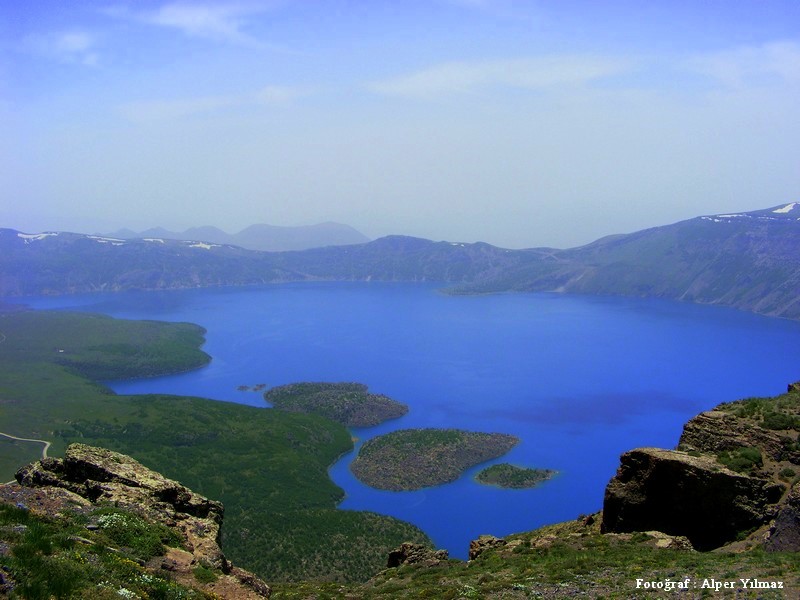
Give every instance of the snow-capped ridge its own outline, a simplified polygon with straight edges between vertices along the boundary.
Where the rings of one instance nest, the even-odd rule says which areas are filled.
[[[58,232],[46,232],[35,234],[27,234],[18,232],[17,235],[19,238],[23,239],[26,244],[28,244],[33,241],[45,239],[45,238],[58,235]]]
[[[784,214],[793,211],[800,203],[794,202],[795,203],[790,203],[780,208],[776,209],[771,212],[775,213]]]

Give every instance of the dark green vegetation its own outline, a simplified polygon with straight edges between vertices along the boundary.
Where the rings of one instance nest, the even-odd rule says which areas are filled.
[[[624,235],[609,236],[582,247],[564,250],[545,248],[507,250],[483,243],[455,244],[393,235],[367,243],[290,252],[263,253],[230,246],[206,248],[169,240],[159,244],[138,239],[115,243],[75,234],[52,235],[38,239],[20,238],[15,230],[0,229],[0,295],[18,295],[130,289],[156,289],[253,284],[282,281],[323,280],[433,281],[451,284],[450,292],[467,294],[512,291],[541,291],[657,297],[730,306],[769,315],[800,319],[800,223],[797,219],[800,208],[780,212],[770,209],[730,216],[701,217]]]
[[[11,440],[0,436],[0,473],[5,478],[0,478],[0,483],[11,480],[8,474],[13,474],[20,465],[27,464],[41,458],[41,454],[42,445],[37,443],[24,442]]]
[[[0,355],[6,360],[25,365],[42,361],[64,367],[67,371],[91,379],[120,379],[155,376],[197,368],[209,362],[211,358],[199,349],[204,341],[205,330],[197,325],[186,323],[166,324],[150,321],[125,322],[103,315],[72,315],[56,312],[27,311],[0,315],[0,330],[7,339],[5,349],[0,343]]]
[[[272,600],[298,600],[304,598],[335,599],[409,599],[427,598],[441,600],[466,598],[555,599],[578,597],[599,599],[664,598],[668,597],[777,599],[795,598],[800,590],[800,553],[768,553],[758,550],[739,554],[703,552],[657,548],[655,539],[646,533],[599,535],[596,525],[585,526],[580,520],[546,527],[536,531],[510,536],[503,547],[486,551],[469,563],[453,560],[431,568],[408,565],[386,570],[366,585],[348,586],[305,584],[275,586]],[[697,588],[670,591],[636,589],[636,579],[651,582],[684,581],[687,577],[697,584]],[[743,589],[739,578],[757,578],[763,581],[783,581],[785,589],[776,591]],[[738,589],[715,591],[701,588],[704,579],[738,582]]]
[[[410,429],[397,431],[368,440],[362,447],[350,467],[355,476],[366,484],[376,488],[395,491],[412,490],[443,484],[455,480],[470,467],[503,455],[520,440],[508,434],[471,432],[453,429]]]
[[[750,420],[756,425],[771,430],[800,430],[800,405],[797,401],[797,394],[800,394],[800,390],[795,388],[796,384],[792,384],[788,393],[777,397],[755,398],[749,398],[720,405],[719,410],[730,412],[738,417]]]
[[[501,463],[485,468],[478,473],[475,478],[480,483],[506,488],[520,489],[533,487],[553,477],[558,472],[547,469],[525,468],[505,463]]]
[[[741,447],[736,449],[719,453],[717,456],[718,461],[732,470],[744,473],[752,472],[763,466],[763,460],[761,452],[758,448],[750,447]]]
[[[11,597],[41,600],[69,598],[98,600],[139,597],[166,600],[201,599],[206,595],[180,585],[161,573],[143,568],[144,561],[163,554],[167,546],[177,547],[177,540],[166,527],[145,521],[134,514],[115,509],[102,509],[89,512],[66,512],[64,516],[55,520],[34,516],[25,510],[0,503],[0,535],[8,551],[0,555],[0,564],[17,584]],[[97,529],[89,530],[86,526],[90,521],[97,524]]]
[[[315,577],[326,580],[361,580],[379,570],[388,551],[406,539],[428,541],[421,531],[395,519],[362,512],[335,510],[343,492],[327,476],[328,465],[353,447],[346,428],[318,415],[303,415],[195,398],[157,395],[119,396],[84,376],[87,372],[99,379],[135,375],[129,356],[142,374],[164,373],[163,360],[170,360],[170,369],[185,370],[208,360],[197,348],[200,338],[196,327],[178,324],[131,322],[84,314],[24,312],[0,315],[0,331],[6,338],[0,345],[0,421],[5,432],[19,437],[52,440],[51,454],[61,455],[69,442],[88,443],[126,453],[150,467],[204,495],[223,502],[226,508],[223,547],[231,560],[271,581]],[[97,346],[113,346],[123,342],[132,346],[127,353],[103,353]],[[6,464],[0,480],[9,481],[18,465]],[[41,444],[30,444],[30,460],[41,456]]]
[[[286,411],[318,414],[349,427],[366,427],[376,425],[384,421],[402,416],[408,412],[407,405],[395,401],[386,396],[368,393],[368,386],[357,383],[343,383],[306,382],[290,384],[273,388],[264,393],[264,399],[275,407]]]
[[[755,428],[762,428],[775,433],[778,437],[777,447],[772,448],[771,465],[788,461],[797,464],[800,460],[800,440],[795,432],[800,431],[800,386],[796,383],[789,386],[788,392],[779,396],[747,398],[739,401],[724,403],[718,406],[717,410],[732,414]],[[746,473],[763,471],[765,458],[759,448],[748,445],[727,449],[717,454],[717,460],[733,470]],[[794,468],[788,465],[781,467],[777,477],[779,481],[794,482],[796,474]]]

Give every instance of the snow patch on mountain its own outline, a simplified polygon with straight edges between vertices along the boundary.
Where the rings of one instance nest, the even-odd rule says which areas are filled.
[[[32,234],[17,233],[18,237],[24,240],[25,243],[28,244],[33,241],[40,240],[53,236],[57,236],[59,234],[56,232],[44,232],[46,233]]]
[[[783,214],[788,213],[795,209],[800,203],[794,202],[796,203],[790,203],[780,208],[776,209],[771,212],[775,213],[778,213]]]

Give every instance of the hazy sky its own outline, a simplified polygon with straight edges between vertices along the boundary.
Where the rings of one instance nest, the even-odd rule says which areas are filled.
[[[0,3],[0,226],[34,232],[50,229],[90,232],[159,226],[175,229],[211,224],[233,233],[251,224],[302,225],[330,220],[350,224],[371,237],[397,233],[455,241],[485,241],[505,247],[576,246],[606,234],[625,232],[705,214],[759,209],[800,199],[800,1],[730,0],[609,1],[419,0],[132,1],[11,0]]]

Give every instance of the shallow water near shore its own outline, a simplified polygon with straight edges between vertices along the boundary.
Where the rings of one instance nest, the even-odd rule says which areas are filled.
[[[509,294],[486,296],[446,296],[433,284],[365,283],[299,283],[255,287],[156,292],[134,292],[23,299],[33,307],[99,312],[125,318],[196,322],[207,329],[205,349],[214,359],[207,367],[180,375],[108,384],[119,394],[164,393],[199,396],[266,407],[259,393],[238,391],[237,386],[264,383],[268,387],[299,381],[358,381],[411,407],[408,415],[373,428],[353,430],[360,442],[387,431],[412,427],[450,427],[515,434],[522,442],[498,462],[559,470],[557,477],[530,490],[505,490],[476,483],[472,479],[482,464],[451,484],[414,492],[385,492],[367,488],[349,473],[350,453],[330,468],[331,477],[348,495],[339,507],[389,514],[416,524],[454,556],[465,558],[469,541],[486,532],[500,536],[600,510],[605,486],[617,468],[619,453],[640,446],[675,447],[684,423],[698,412],[741,397],[781,394],[788,382],[800,379],[800,323],[758,316],[730,309],[658,300],[545,294]]]

